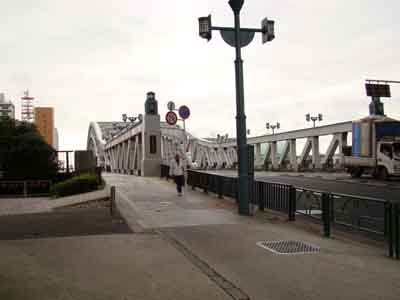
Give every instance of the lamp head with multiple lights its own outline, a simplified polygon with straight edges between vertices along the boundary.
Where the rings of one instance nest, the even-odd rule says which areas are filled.
[[[201,17],[197,20],[199,20],[199,36],[210,41],[212,37],[212,28],[211,19],[211,15],[210,15],[206,17]]]
[[[270,42],[271,41],[275,38],[275,21],[271,20],[269,20],[266,18],[262,20],[262,43]]]

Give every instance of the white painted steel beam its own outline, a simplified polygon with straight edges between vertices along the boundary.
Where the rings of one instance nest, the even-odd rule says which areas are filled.
[[[286,132],[277,133],[269,135],[265,135],[256,137],[249,137],[247,140],[248,144],[267,143],[280,141],[284,141],[294,139],[298,139],[316,136],[322,136],[334,134],[338,133],[351,132],[352,130],[352,122],[342,122],[344,123],[339,123],[322,126],[313,128],[309,128],[297,130]],[[236,142],[224,143],[224,147],[235,146]]]

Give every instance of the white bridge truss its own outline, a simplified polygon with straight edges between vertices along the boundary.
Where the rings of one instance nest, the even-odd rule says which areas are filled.
[[[276,170],[283,169],[296,171],[309,168],[320,169],[329,168],[342,168],[343,153],[342,148],[347,145],[347,135],[352,129],[351,121],[329,125],[249,138],[247,143],[255,146],[255,168],[260,169],[271,169]],[[109,171],[131,174],[143,174],[141,162],[143,158],[143,130],[144,126],[142,120],[136,123],[122,122],[91,122],[89,127],[87,145],[87,149],[93,151],[97,159],[98,165]],[[204,169],[212,169],[233,168],[237,163],[236,141],[232,139],[221,143],[215,141],[198,138],[177,126],[171,126],[161,121],[160,125],[161,133],[161,157],[162,163],[167,164],[172,160],[176,153],[184,156],[193,168]],[[321,155],[319,149],[319,140],[320,136],[332,136],[327,152]],[[299,138],[307,140],[299,157],[297,154],[296,142]],[[284,143],[279,154],[278,152],[278,142]]]

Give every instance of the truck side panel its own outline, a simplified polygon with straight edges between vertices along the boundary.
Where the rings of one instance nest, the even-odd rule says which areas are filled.
[[[369,122],[363,122],[359,125],[361,125],[361,147],[360,156],[365,157],[370,157],[371,155],[371,123]]]
[[[356,157],[350,156],[352,157],[346,156],[344,158],[344,163],[346,167],[365,167],[374,168],[376,165],[376,160],[372,158],[362,157]]]
[[[361,149],[361,128],[360,123],[353,122],[352,125],[352,156],[358,157],[359,155],[360,157]]]
[[[379,139],[383,137],[396,137],[394,136],[400,137],[400,122],[376,122],[375,125],[375,130],[376,138]]]

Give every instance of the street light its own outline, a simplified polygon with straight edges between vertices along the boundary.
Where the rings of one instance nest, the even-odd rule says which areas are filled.
[[[261,29],[241,28],[240,23],[240,12],[245,0],[230,0],[228,2],[234,14],[234,28],[230,27],[220,27],[212,26],[211,15],[199,18],[199,34],[203,39],[211,40],[213,30],[218,30],[226,43],[235,48],[236,53],[235,68],[236,103],[237,109],[236,123],[237,139],[238,163],[238,192],[239,214],[245,215],[249,215],[250,211],[249,202],[249,172],[254,170],[249,170],[248,157],[249,153],[246,134],[246,120],[244,102],[243,71],[243,62],[241,56],[241,48],[249,45],[252,41],[256,32],[262,33],[262,42],[265,43],[271,41],[275,38],[274,29],[274,21],[270,20],[266,18],[262,20]]]
[[[308,122],[312,121],[313,122],[313,126],[315,129],[315,123],[318,119],[318,121],[322,121],[323,119],[322,113],[321,115],[320,113],[316,116],[310,116],[310,114],[306,114],[306,121]]]
[[[199,20],[199,35],[203,38],[209,40],[207,41],[211,40],[212,36],[212,31],[211,26],[212,28],[211,21],[211,15],[207,16],[209,17],[200,17]]]
[[[125,123],[129,120],[132,124],[133,123],[138,120],[138,121],[142,121],[143,117],[143,115],[142,114],[138,114],[136,117],[132,116],[133,117],[128,117],[127,114],[122,114],[122,118]]]
[[[229,138],[229,135],[227,134],[223,135],[217,134],[216,143],[220,145],[220,144],[228,142]]]
[[[276,124],[272,124],[272,126],[268,121],[266,124],[266,128],[267,130],[272,129],[273,134],[272,132],[273,135],[275,130],[276,129],[280,129],[280,124],[278,121]]]

